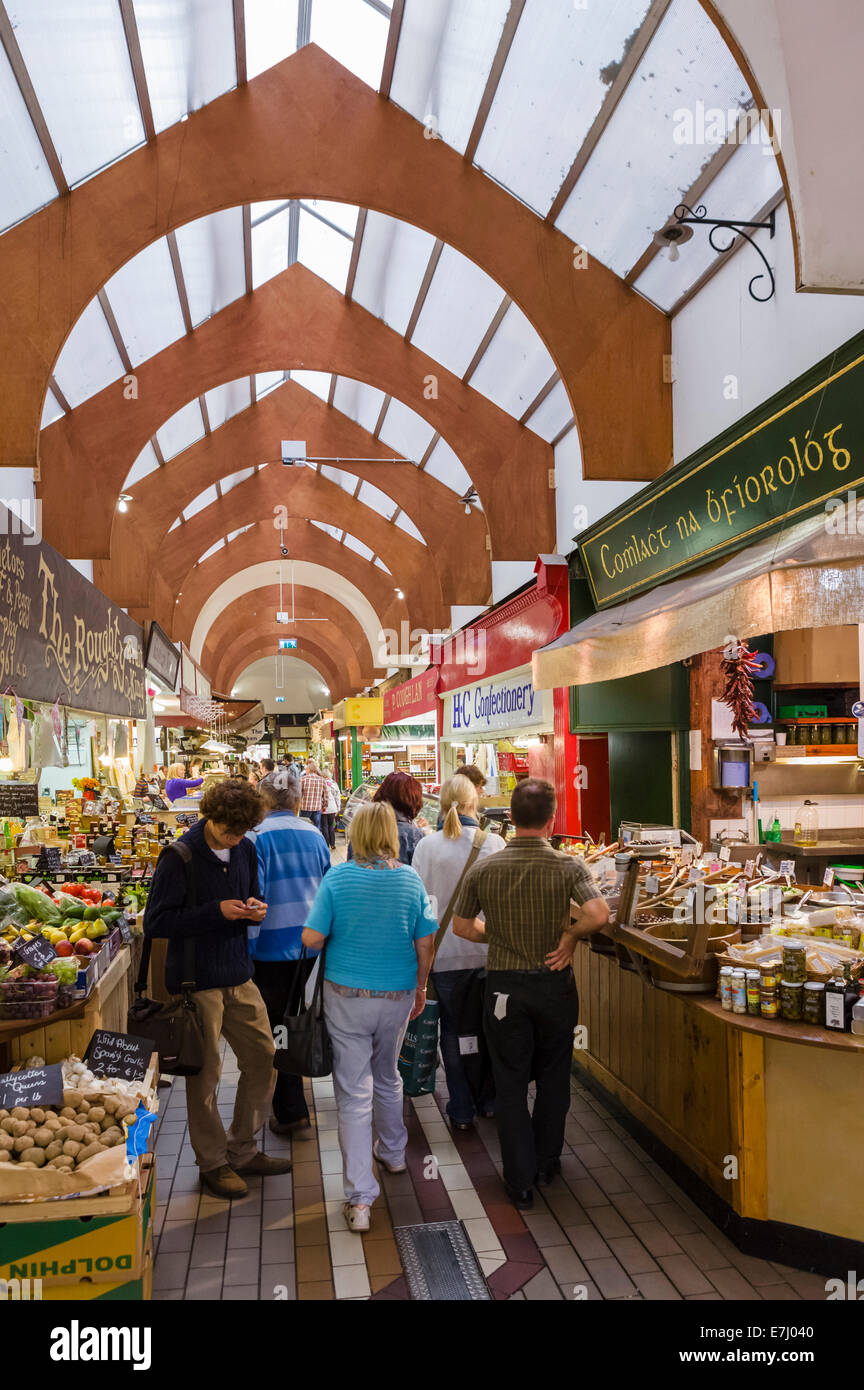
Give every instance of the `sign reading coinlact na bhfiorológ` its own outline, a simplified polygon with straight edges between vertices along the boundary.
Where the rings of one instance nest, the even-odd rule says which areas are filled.
[[[0,690],[12,686],[19,696],[51,704],[58,699],[65,705],[124,718],[144,718],[146,713],[141,628],[55,550],[29,530],[0,503]]]

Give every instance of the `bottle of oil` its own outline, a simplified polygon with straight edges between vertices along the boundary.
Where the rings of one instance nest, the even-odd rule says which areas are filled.
[[[804,847],[812,847],[818,845],[818,813],[817,804],[807,799],[796,813],[794,832],[794,842]]]

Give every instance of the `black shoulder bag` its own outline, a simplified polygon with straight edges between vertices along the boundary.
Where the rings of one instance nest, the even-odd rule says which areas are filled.
[[[310,1008],[306,1009],[303,1000],[305,989],[301,971],[297,971],[297,977],[288,1000],[282,1025],[284,1045],[278,1046],[278,1030],[274,1065],[278,1071],[292,1075],[311,1077],[322,1077],[332,1074],[333,1059],[332,1046],[323,1011],[324,966],[326,949],[326,942],[320,953],[318,971]],[[305,946],[299,959],[307,957]]]
[[[194,937],[184,938],[181,997],[166,1005],[145,996],[153,939],[145,934],[140,970],[135,985],[135,999],[128,1012],[127,1033],[150,1039],[159,1055],[160,1072],[168,1075],[191,1076],[200,1073],[204,1063],[203,1031],[194,997],[195,986],[194,973],[195,948]],[[194,882],[191,850],[176,840],[163,850],[163,854],[173,852],[179,855],[185,865],[186,883],[186,906],[194,906]]]

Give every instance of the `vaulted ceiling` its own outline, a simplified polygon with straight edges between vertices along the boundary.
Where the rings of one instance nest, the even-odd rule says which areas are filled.
[[[741,136],[752,94],[739,64],[700,0],[457,0],[68,0],[0,0],[0,103],[7,138],[0,145],[0,448],[4,465],[35,469],[46,538],[72,558],[93,560],[95,581],[139,619],[156,618],[228,689],[248,666],[275,651],[275,600],[290,587],[305,660],[337,699],[383,674],[372,630],[449,627],[452,608],[490,602],[494,562],[523,562],[555,547],[555,445],[577,429],[585,479],[650,480],[671,461],[671,393],[663,372],[671,315],[714,272],[714,254],[700,243],[674,264],[659,256],[652,237],[683,201],[716,198],[753,218],[782,198],[781,172],[770,148]],[[717,110],[712,141],[681,139],[681,110]],[[281,440],[306,441],[308,466],[282,467]]]

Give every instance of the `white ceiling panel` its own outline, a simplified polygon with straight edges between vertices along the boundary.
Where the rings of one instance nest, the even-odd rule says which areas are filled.
[[[157,432],[157,439],[163,455],[166,460],[175,456],[205,435],[204,425],[199,403],[197,399],[190,402],[166,421]]]
[[[470,477],[453,450],[443,439],[439,439],[428,460],[424,470],[461,496],[465,495],[472,485]]]
[[[226,542],[230,544],[230,543],[250,529],[256,523],[251,523],[247,525],[230,532],[226,538]]]
[[[107,282],[105,289],[131,361],[135,367],[184,335],[185,327],[167,242],[163,237],[138,253]]]
[[[205,398],[210,425],[212,430],[216,429],[236,414],[250,406],[251,402],[251,391],[249,378],[245,377],[219,386],[205,393]]]
[[[376,212],[370,212],[366,220],[353,291],[353,298],[400,333],[405,333],[436,239],[418,228]]]
[[[385,563],[379,557],[375,557],[374,561],[374,565],[386,573],[386,574],[391,575],[391,572]]]
[[[328,400],[331,378],[331,374],[327,373],[301,370],[292,370],[290,376],[292,381],[323,400]]]
[[[127,490],[145,477],[159,469],[159,463],[151,443],[149,441],[141,452],[127,475],[122,486],[121,491]]]
[[[459,377],[463,376],[504,297],[504,291],[484,271],[448,244],[443,249],[412,338],[412,344],[434,358]]]
[[[182,522],[182,517],[177,517],[169,529],[169,533],[181,526]]]
[[[205,508],[218,500],[218,495],[216,491],[215,485],[211,485],[196,497],[188,506],[184,508],[182,514],[185,520],[189,520]]]
[[[574,4],[572,0],[527,0],[483,131],[475,162],[542,215],[546,215],[605,97],[632,38],[648,10],[650,0],[603,0],[603,4]]]
[[[277,371],[255,375],[256,393],[256,399],[260,399],[274,389],[283,384],[285,377],[284,371]]]
[[[291,55],[296,49],[298,0],[244,0],[247,73],[249,80],[276,63]]]
[[[50,388],[46,394],[41,421],[40,428],[44,428],[60,418],[65,413]]]
[[[552,359],[533,327],[517,305],[511,304],[470,381],[472,386],[516,418],[521,416],[556,370]]]
[[[311,40],[376,90],[379,86],[387,40],[389,24],[386,17],[361,0],[313,0],[311,19]]]
[[[311,524],[324,532],[338,542],[340,541],[343,534],[342,530],[328,523],[323,523],[312,519]]]
[[[688,130],[694,113],[716,109],[721,132],[730,128],[735,113],[749,97],[747,85],[721,35],[697,0],[676,0],[666,14],[555,225],[619,275],[626,274],[718,147],[700,137],[706,132]]]
[[[222,538],[213,545],[199,557],[198,564],[201,564],[225,546],[226,540]]]
[[[358,500],[377,512],[389,521],[397,510],[397,504],[384,492],[376,486],[364,480],[358,494]]]
[[[220,489],[223,495],[229,492],[241,483],[247,480],[254,475],[255,471],[254,467],[242,469],[227,477],[220,480]]]
[[[526,423],[528,427],[548,442],[552,442],[572,418],[572,411],[567,393],[563,384],[560,380]]]
[[[98,300],[94,299],[87,306],[73,327],[55,366],[54,375],[60,389],[72,408],[78,405],[124,375],[124,367],[118,353],[110,330]]]
[[[432,439],[435,432],[433,426],[414,411],[400,402],[391,399],[379,435],[380,439],[410,461],[416,463],[421,458]]]
[[[4,50],[0,44],[0,230],[5,230],[57,197],[57,189],[43,154],[24,101]]]
[[[780,189],[781,181],[776,160],[762,152],[770,146],[745,143],[738,148],[699,200],[706,208],[709,216],[726,216],[731,209],[744,220],[754,220],[756,215]],[[672,263],[664,250],[658,253],[635,283],[635,288],[667,312],[689,290],[716,259],[718,255],[709,244],[707,231],[697,227],[691,240],[680,247],[678,260]],[[768,254],[767,233],[755,233],[763,250]],[[717,239],[722,246],[732,239],[732,233],[719,232]],[[766,282],[756,286],[757,292],[766,293]],[[760,270],[754,259],[754,274]]]
[[[369,431],[374,431],[384,398],[384,392],[353,379],[338,376],[334,399],[334,406]]]
[[[417,528],[410,519],[404,512],[400,511],[395,520],[395,524],[409,535],[422,544],[426,545],[425,539]]]
[[[143,142],[144,134],[119,6],[115,0],[87,0],[86,5],[60,0],[6,0],[8,16],[66,178],[71,187]]]
[[[176,235],[192,322],[195,327],[245,293],[245,280],[242,209],[237,207],[202,218],[177,229]]]
[[[236,70],[232,0],[133,0],[147,82],[156,130],[161,131],[236,86]]]
[[[298,258],[303,265],[341,292],[345,291],[352,251],[352,240],[331,228],[319,219],[301,208],[299,216],[299,233]]]
[[[253,288],[257,288],[264,283],[286,269],[288,264],[289,214],[288,208],[269,217],[258,225],[253,225],[257,209],[253,207],[253,224],[251,232],[253,273]]]
[[[335,483],[352,497],[357,486],[358,480],[357,476],[348,473],[343,470],[327,465],[321,465],[319,469],[321,476]]]
[[[343,544],[366,560],[371,560],[375,552],[362,542],[352,535],[346,533],[343,538]]]
[[[303,201],[302,205],[307,209],[314,209],[320,216],[325,218],[339,228],[349,236],[353,238],[356,228],[359,211],[358,206],[351,204],[346,204],[325,200],[310,199]]]
[[[509,10],[510,0],[440,0],[406,0],[391,88],[390,98],[431,130],[435,130],[447,144],[464,153]]]

